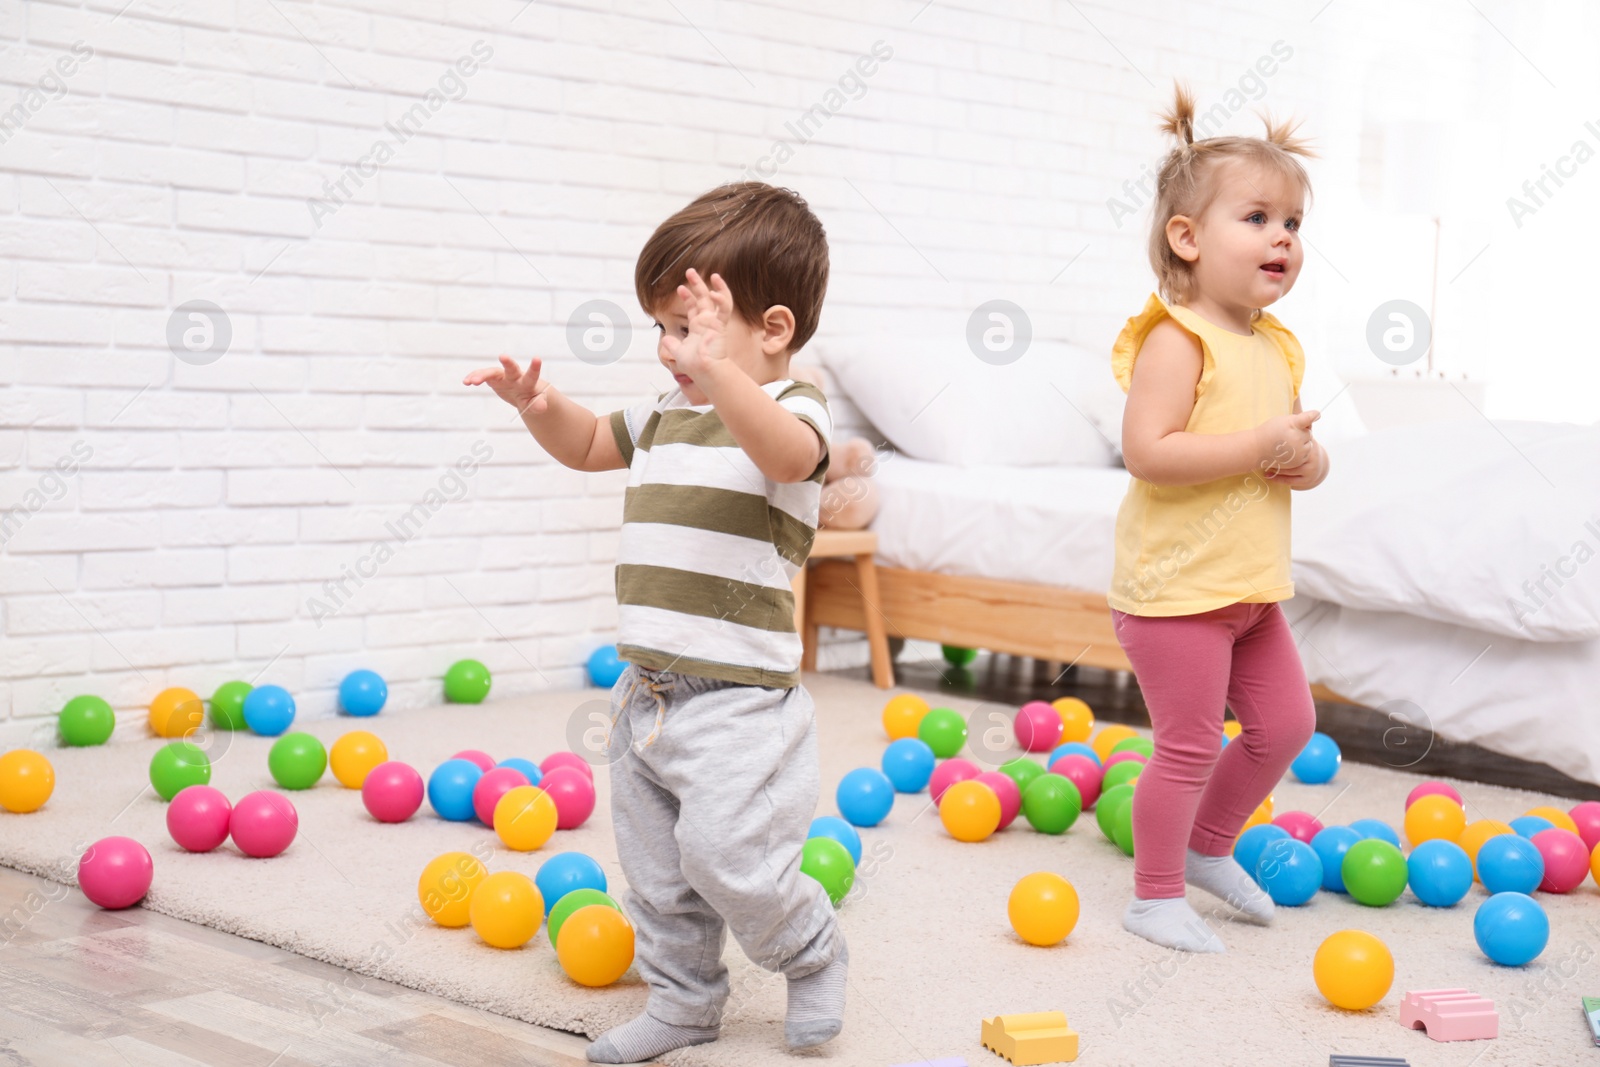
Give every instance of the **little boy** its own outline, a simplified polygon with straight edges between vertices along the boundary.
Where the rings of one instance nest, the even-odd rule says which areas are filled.
[[[637,297],[662,331],[657,355],[677,386],[657,398],[599,418],[540,379],[538,359],[522,374],[513,360],[467,375],[466,385],[486,383],[518,409],[537,442],[564,465],[580,470],[630,469],[618,548],[619,654],[629,665],[613,688],[610,746],[613,822],[638,944],[637,963],[651,990],[644,1014],[603,1034],[587,1051],[591,1062],[630,1063],[717,1038],[730,985],[721,957],[727,928],[753,962],[787,977],[786,1041],[792,1049],[822,1044],[841,1030],[848,952],[827,895],[799,866],[819,790],[813,702],[799,681],[800,645],[790,580],[804,563],[815,535],[831,425],[825,398],[816,387],[787,378],[789,359],[816,330],[827,282],[828,252],[823,226],[797,194],[754,181],[725,185],[698,198],[661,225],[642,250],[635,271]]]

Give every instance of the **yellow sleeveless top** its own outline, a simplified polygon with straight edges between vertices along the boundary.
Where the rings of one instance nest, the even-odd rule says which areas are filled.
[[[1113,609],[1139,616],[1193,615],[1240,602],[1274,602],[1294,596],[1290,573],[1290,488],[1267,478],[1258,470],[1191,486],[1156,486],[1133,476],[1116,518],[1114,572],[1107,600]],[[1191,433],[1224,434],[1252,428],[1272,417],[1291,413],[1303,377],[1304,353],[1297,339],[1272,316],[1262,311],[1248,337],[1222,329],[1185,307],[1170,305],[1153,293],[1140,313],[1129,319],[1113,346],[1112,371],[1125,393],[1130,389],[1134,363],[1151,328],[1167,317],[1199,340],[1203,362],[1193,410],[1185,429]]]

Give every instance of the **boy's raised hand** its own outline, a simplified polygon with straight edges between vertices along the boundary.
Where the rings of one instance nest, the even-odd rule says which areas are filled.
[[[532,359],[525,373],[521,371],[516,362],[506,355],[500,355],[500,367],[484,368],[470,372],[462,379],[465,385],[489,384],[497,395],[517,409],[519,415],[528,412],[539,414],[546,410],[548,402],[542,395],[550,384],[540,379],[541,360]]]
[[[686,271],[686,284],[678,286],[677,292],[687,319],[688,336],[682,339],[669,335],[664,338],[667,350],[680,372],[694,378],[705,372],[711,364],[725,359],[724,332],[733,312],[733,296],[720,274],[712,273],[709,287],[694,268]]]

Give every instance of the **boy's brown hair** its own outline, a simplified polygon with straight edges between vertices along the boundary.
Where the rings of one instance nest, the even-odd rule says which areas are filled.
[[[796,327],[789,349],[791,355],[811,338],[817,327],[828,281],[829,260],[825,229],[801,196],[791,190],[751,181],[726,184],[707,192],[664,221],[645,244],[636,263],[635,284],[640,303],[649,315],[676,300],[675,292],[691,266],[708,282],[712,273],[720,274],[732,293],[736,312],[748,323],[760,323],[767,309],[778,304],[791,309]]]

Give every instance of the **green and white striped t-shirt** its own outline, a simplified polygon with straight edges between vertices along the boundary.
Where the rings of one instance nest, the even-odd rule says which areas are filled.
[[[805,561],[815,536],[832,424],[824,395],[809,383],[784,378],[760,387],[819,434],[825,450],[822,459],[806,481],[780,484],[766,477],[736,441],[712,405],[691,405],[679,388],[609,416],[611,429],[630,472],[619,541],[616,586],[619,608],[618,657],[641,666],[761,686],[787,688],[800,684],[801,641],[795,626],[791,580]]]

